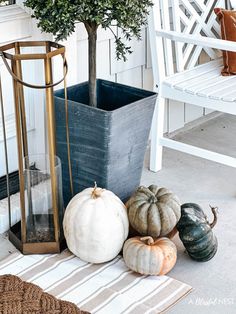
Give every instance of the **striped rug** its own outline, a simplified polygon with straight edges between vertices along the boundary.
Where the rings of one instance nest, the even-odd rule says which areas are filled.
[[[126,266],[121,256],[119,256],[110,262],[102,264],[93,264],[87,263],[74,256],[67,249],[60,254],[48,255],[31,255],[25,256],[17,252],[12,254],[0,263],[0,275],[7,274],[14,274],[29,282],[39,285],[45,291],[61,299],[70,301],[78,305],[79,307],[92,313],[105,314],[151,314],[162,313],[191,291],[191,287],[181,282],[165,276],[143,276],[129,270]]]

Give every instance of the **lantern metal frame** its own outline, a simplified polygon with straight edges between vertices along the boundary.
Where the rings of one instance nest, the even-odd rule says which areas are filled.
[[[17,140],[19,180],[21,216],[21,221],[11,227],[11,207],[9,206],[9,221],[10,225],[9,234],[9,240],[24,254],[59,253],[65,245],[65,241],[60,231],[57,192],[57,180],[55,170],[55,159],[56,153],[55,130],[54,106],[53,91],[53,87],[64,81],[66,91],[66,83],[65,79],[67,72],[67,64],[65,56],[65,47],[57,43],[49,41],[23,41],[21,42],[14,42],[0,47],[0,54],[7,69],[13,78],[13,85],[15,109],[16,136]],[[23,171],[24,167],[24,160],[28,155],[28,143],[27,136],[26,113],[23,86],[40,89],[45,89],[46,93],[47,136],[48,142],[50,165],[52,200],[54,231],[54,237],[55,241],[51,242],[27,242],[27,226],[26,219],[24,181]],[[23,81],[22,76],[22,60],[44,60],[44,65],[45,85],[42,86],[29,84]],[[59,82],[53,83],[52,64],[52,58],[59,55],[62,55],[64,68],[63,77]],[[45,47],[45,53],[31,53],[29,54],[21,53],[21,48],[28,47]],[[13,48],[14,54],[7,52]]]

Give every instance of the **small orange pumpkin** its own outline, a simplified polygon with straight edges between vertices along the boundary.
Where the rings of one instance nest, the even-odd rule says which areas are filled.
[[[144,237],[134,237],[127,240],[124,245],[123,250],[123,257],[127,267],[136,272],[146,275],[164,275],[170,271],[174,266],[176,262],[177,258],[177,250],[175,245],[172,241],[165,237],[155,240],[149,236]]]

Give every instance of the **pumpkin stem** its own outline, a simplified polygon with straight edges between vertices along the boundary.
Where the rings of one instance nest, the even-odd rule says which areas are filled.
[[[210,205],[209,205],[213,214],[214,218],[212,223],[209,224],[211,228],[211,229],[216,225],[217,221],[218,207],[213,207]]]
[[[151,195],[153,196],[150,196],[149,201],[148,199],[149,203],[154,204],[157,202],[157,199],[155,195]]]
[[[146,242],[144,241],[148,241],[146,243],[147,245],[151,245],[154,244],[154,240],[151,236],[148,236],[140,238],[140,240]]]
[[[94,182],[94,188],[92,192],[92,198],[95,199],[101,196],[103,189],[97,188],[97,184],[98,183]]]

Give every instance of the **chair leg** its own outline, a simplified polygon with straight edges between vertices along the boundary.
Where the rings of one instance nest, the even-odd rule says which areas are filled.
[[[158,96],[152,123],[151,134],[151,139],[150,160],[150,170],[154,172],[161,170],[162,166],[162,156],[163,148],[160,144],[160,143],[159,139],[163,137],[164,129],[164,125],[165,103],[165,98],[159,97]]]

